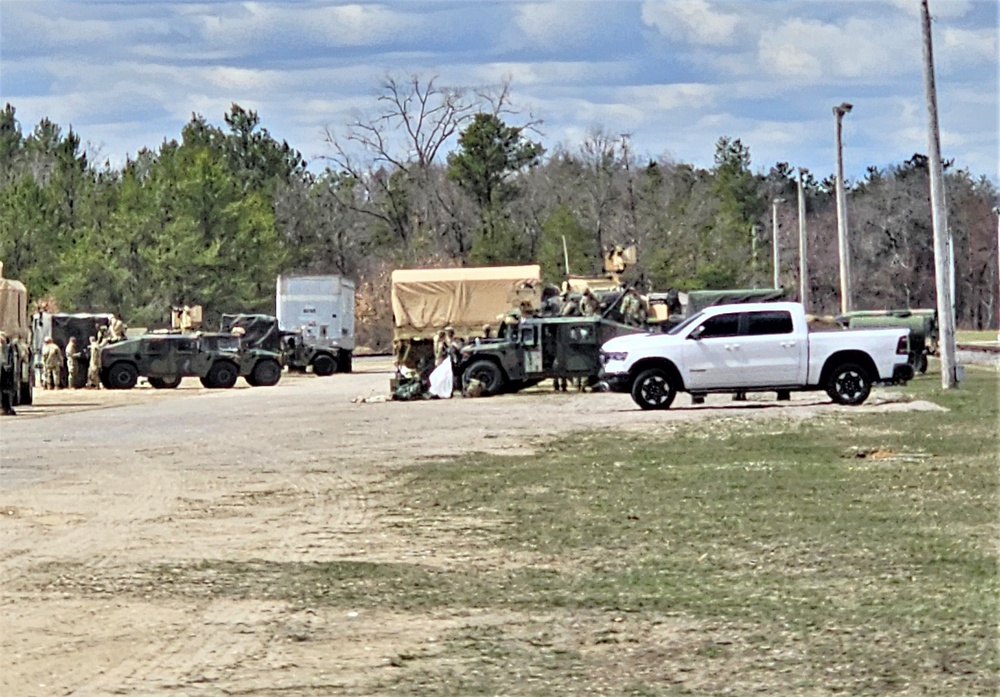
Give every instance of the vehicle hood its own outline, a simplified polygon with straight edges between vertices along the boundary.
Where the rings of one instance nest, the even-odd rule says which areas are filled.
[[[631,353],[641,351],[651,351],[682,344],[685,340],[683,337],[658,333],[649,333],[647,334],[634,334],[614,338],[603,344],[602,351],[606,353]]]

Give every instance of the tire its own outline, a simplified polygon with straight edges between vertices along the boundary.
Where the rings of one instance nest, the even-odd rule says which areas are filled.
[[[18,397],[18,404],[26,406],[33,404],[33,392],[31,382],[21,382]]]
[[[121,362],[113,364],[109,367],[105,374],[105,387],[109,389],[131,389],[136,385],[138,377],[137,369],[130,363]]]
[[[180,384],[182,379],[181,376],[170,376],[166,377],[158,378],[151,377],[147,379],[153,388],[160,389],[176,389]]]
[[[653,368],[640,373],[632,384],[631,397],[642,410],[667,409],[673,402],[677,393],[677,388],[671,376],[664,370],[657,368]]]
[[[278,383],[280,379],[282,370],[281,366],[277,361],[270,359],[264,359],[257,362],[250,375],[246,377],[247,382],[252,386],[272,386]]]
[[[504,388],[505,382],[503,374],[500,368],[494,362],[487,360],[477,360],[467,366],[462,375],[462,381],[463,389],[467,387],[470,379],[476,379],[483,383],[485,393],[491,395],[499,394]]]
[[[867,370],[856,363],[844,363],[834,368],[828,375],[825,388],[827,393],[834,402],[838,404],[852,406],[860,405],[868,398],[872,385],[872,381]]]
[[[314,374],[318,376],[328,376],[334,374],[337,368],[337,363],[332,356],[326,354],[322,354],[315,357],[312,362],[313,370]]]
[[[234,386],[239,376],[239,371],[237,367],[228,361],[218,361],[212,365],[207,374],[202,380],[202,384],[208,388],[217,389],[228,389]]]

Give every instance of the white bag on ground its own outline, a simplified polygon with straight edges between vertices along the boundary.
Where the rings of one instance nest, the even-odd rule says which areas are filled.
[[[445,360],[433,370],[429,378],[430,385],[429,392],[432,396],[440,398],[451,398],[453,391],[453,379],[454,379],[451,361]]]

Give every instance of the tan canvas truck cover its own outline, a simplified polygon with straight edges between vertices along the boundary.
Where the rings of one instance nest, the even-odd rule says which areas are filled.
[[[30,325],[27,313],[27,293],[26,286],[21,282],[0,277],[0,329],[9,337],[27,340]]]
[[[391,279],[391,295],[394,323],[394,336],[395,340],[430,339],[438,329],[451,325],[459,336],[480,336],[484,324],[497,325],[497,317],[513,309],[529,308],[537,310],[540,304],[541,285],[541,271],[539,265],[498,267],[418,269],[393,271]]]

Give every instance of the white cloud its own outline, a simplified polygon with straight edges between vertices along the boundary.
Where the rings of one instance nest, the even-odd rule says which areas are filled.
[[[841,26],[810,19],[791,19],[761,34],[758,49],[760,68],[770,74],[814,82],[848,79],[863,83],[880,81],[898,74],[920,70],[920,47],[917,28],[905,23],[849,18]]]
[[[932,0],[929,4],[932,17],[947,18],[962,17],[970,11],[972,4],[969,0]],[[919,16],[921,12],[921,0],[889,0],[890,4],[913,16]]]
[[[662,34],[671,38],[682,39],[698,44],[718,46],[732,43],[735,31],[740,21],[739,15],[725,13],[715,10],[707,0],[660,0],[644,2],[642,8],[642,20],[648,25],[656,27]]]
[[[955,27],[945,27],[941,33],[940,52],[935,41],[935,54],[939,54],[950,64],[962,64],[967,65],[981,63],[992,63],[995,67],[998,57],[997,28],[969,30]]]

